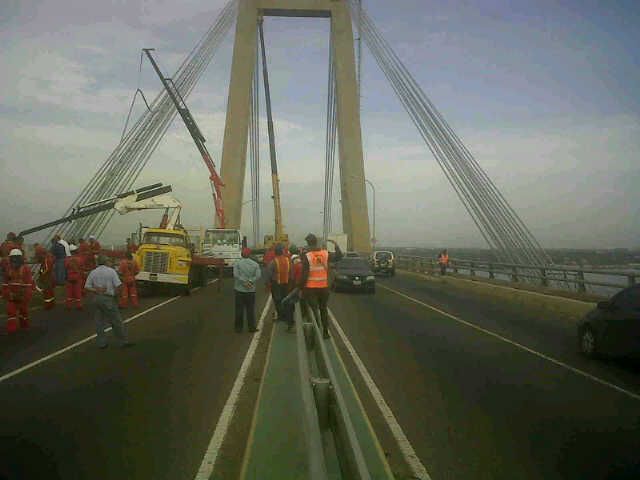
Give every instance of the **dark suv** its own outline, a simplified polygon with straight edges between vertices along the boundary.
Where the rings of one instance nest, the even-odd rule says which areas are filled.
[[[591,357],[601,354],[613,356],[640,356],[640,284],[636,284],[619,292],[608,301],[602,301],[597,304],[597,308],[589,312],[578,324],[578,330],[579,346],[582,353]]]
[[[395,258],[393,253],[389,251],[377,251],[373,253],[371,260],[371,266],[374,274],[383,274],[391,276],[395,276]]]

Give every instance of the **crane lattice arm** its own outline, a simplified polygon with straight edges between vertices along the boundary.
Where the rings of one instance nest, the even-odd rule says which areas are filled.
[[[143,50],[149,59],[154,69],[184,122],[209,171],[213,200],[219,227],[224,229],[226,223],[224,211],[222,204],[222,188],[224,184],[221,179],[216,170],[214,162],[205,145],[205,139],[186,105],[183,98],[171,78],[165,78],[151,54],[154,49],[147,48]]]

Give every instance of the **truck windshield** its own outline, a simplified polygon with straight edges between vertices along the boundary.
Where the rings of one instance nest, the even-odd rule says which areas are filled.
[[[207,231],[205,235],[205,242],[203,243],[214,245],[227,246],[240,245],[240,235],[238,231]]]
[[[166,233],[149,232],[144,235],[143,243],[148,244],[168,245],[175,246],[179,246],[186,247],[185,240],[183,236],[179,235]]]

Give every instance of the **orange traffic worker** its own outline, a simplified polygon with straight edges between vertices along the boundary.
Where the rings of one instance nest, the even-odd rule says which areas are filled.
[[[342,252],[337,244],[331,240],[326,240],[335,245],[335,253],[330,253],[325,249],[319,247],[317,237],[310,232],[305,239],[308,246],[308,252],[302,257],[303,265],[303,270],[301,282],[303,287],[302,296],[313,311],[319,314],[325,339],[329,338],[329,324],[328,311],[329,289],[329,264],[341,260],[343,256]]]
[[[54,273],[55,257],[49,252],[42,245],[38,245],[35,250],[35,254],[36,258],[40,263],[38,282],[41,289],[44,301],[44,309],[49,310],[55,307],[55,277]]]
[[[84,284],[83,257],[78,253],[78,249],[75,245],[70,248],[72,254],[73,255],[64,259],[65,268],[67,272],[66,287],[66,294],[65,307],[68,311],[74,307],[78,310],[83,310],[82,297],[82,292]]]
[[[439,255],[438,258],[438,262],[440,267],[440,271],[441,275],[446,275],[447,268],[449,264],[449,259],[448,252],[445,248]]]
[[[139,272],[139,268],[131,253],[127,253],[127,258],[120,261],[118,269],[118,273],[122,282],[121,297],[120,295],[119,308],[126,308],[130,299],[133,308],[138,306],[138,298],[135,277]]]
[[[283,300],[287,297],[291,290],[293,285],[292,278],[292,266],[290,258],[284,254],[284,249],[281,244],[277,244],[274,249],[275,257],[266,268],[266,276],[271,292],[277,314],[278,320],[286,322],[290,332],[294,324],[293,311],[293,304],[284,304]]]
[[[10,251],[17,248],[16,239],[16,234],[12,232],[9,232],[6,237],[6,239],[0,246],[0,257],[4,258],[8,258]]]
[[[29,316],[28,307],[35,287],[30,269],[24,262],[24,258],[21,250],[16,248],[10,251],[9,256],[9,265],[2,285],[3,295],[6,302],[7,319],[6,330],[9,334],[15,333],[20,328],[25,329],[29,329]]]

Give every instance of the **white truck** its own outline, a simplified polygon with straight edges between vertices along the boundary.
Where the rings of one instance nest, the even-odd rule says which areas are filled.
[[[348,244],[348,235],[344,233],[332,233],[327,236],[327,240],[333,240],[339,247],[343,253],[343,254],[347,254]],[[333,244],[329,242],[327,246],[328,251],[334,253],[335,249]]]
[[[228,269],[232,268],[237,260],[241,258],[241,253],[243,246],[243,237],[240,230],[232,229],[218,229],[214,228],[205,230],[203,239],[201,240],[202,250],[201,255],[204,257],[211,257],[224,260],[224,267]]]

